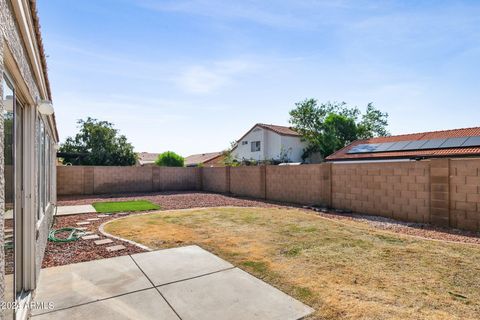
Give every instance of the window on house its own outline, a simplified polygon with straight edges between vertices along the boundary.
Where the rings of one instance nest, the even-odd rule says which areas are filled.
[[[53,170],[52,165],[53,158],[52,153],[53,148],[52,145],[52,140],[46,129],[45,125],[41,117],[37,118],[36,134],[37,146],[36,150],[37,168],[37,206],[37,218],[38,220],[42,219],[48,205],[52,200],[52,192],[51,187],[53,179],[52,174]]]
[[[251,152],[256,152],[260,151],[261,147],[261,142],[259,141],[252,141],[251,144]]]
[[[45,186],[45,206],[46,204],[47,206],[51,199],[50,196],[50,186],[51,182],[50,169],[50,138],[48,134],[45,134]]]
[[[247,145],[248,143],[248,141],[242,141],[241,145],[242,144],[243,145]]]
[[[37,163],[37,200],[37,219],[39,220],[42,218],[45,211],[45,160],[44,156],[45,152],[45,131],[44,124],[41,118],[39,116],[37,119],[36,133],[37,137],[37,147],[36,151]]]

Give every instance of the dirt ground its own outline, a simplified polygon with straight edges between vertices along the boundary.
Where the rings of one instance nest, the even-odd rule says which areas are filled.
[[[333,219],[315,214],[311,211],[276,206],[265,208],[209,208],[205,209],[169,211],[129,217],[113,221],[105,226],[106,231],[141,243],[155,249],[197,244],[288,293],[316,309],[312,319],[477,319],[480,314],[480,265],[480,245],[432,241],[380,229],[374,225],[361,219]]]

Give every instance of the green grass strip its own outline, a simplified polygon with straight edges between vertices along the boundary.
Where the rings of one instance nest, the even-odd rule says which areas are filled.
[[[140,211],[144,211],[160,209],[160,206],[157,205],[145,200],[136,200],[134,201],[110,202],[99,202],[93,203],[93,207],[95,208],[97,212],[102,213],[130,212]]]

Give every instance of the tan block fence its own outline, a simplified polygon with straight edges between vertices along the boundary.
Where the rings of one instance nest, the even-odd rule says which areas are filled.
[[[317,205],[414,222],[422,222],[471,230],[480,230],[480,159],[433,159],[435,160],[399,162],[333,164],[329,163],[297,166],[273,166],[194,168],[81,166],[57,167],[57,195],[81,195],[115,193],[192,190],[220,193],[228,193],[239,196],[306,205]]]

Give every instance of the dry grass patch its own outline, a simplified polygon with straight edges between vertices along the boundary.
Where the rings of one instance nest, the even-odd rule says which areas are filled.
[[[111,222],[105,228],[107,232],[159,249],[191,244],[197,244],[288,293],[316,309],[311,319],[478,319],[480,312],[480,246],[431,241],[380,231],[354,221],[341,222],[324,219],[301,210],[282,208],[210,208],[208,209],[169,211],[129,217]]]

